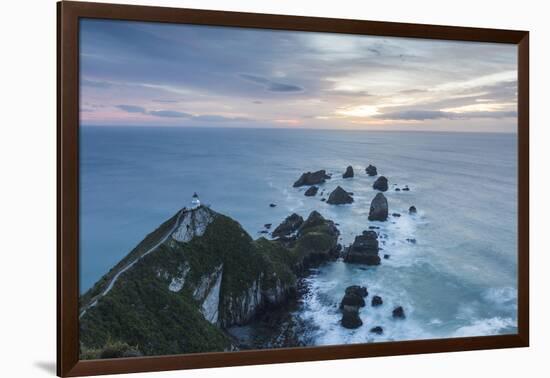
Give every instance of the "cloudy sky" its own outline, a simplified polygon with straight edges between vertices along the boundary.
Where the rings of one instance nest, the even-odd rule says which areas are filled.
[[[81,20],[80,50],[81,78],[81,120],[83,125],[234,127],[275,127],[394,130],[489,131],[514,132],[517,124],[516,107],[517,96],[516,49],[514,45],[440,41],[333,34],[98,20]]]

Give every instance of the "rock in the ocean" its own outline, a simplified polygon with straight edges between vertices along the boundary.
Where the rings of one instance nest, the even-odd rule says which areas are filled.
[[[388,189],[388,181],[386,177],[385,176],[381,176],[374,182],[373,187],[375,190],[379,190],[383,192],[387,191]]]
[[[405,318],[405,314],[404,310],[402,306],[399,306],[393,309],[392,314],[393,318],[399,319],[403,319]]]
[[[359,308],[365,306],[364,296],[365,297],[368,295],[367,288],[356,285],[353,285],[346,288],[345,294],[341,302],[340,307],[342,311],[343,316],[341,322],[343,327],[352,329],[360,327],[363,324],[359,316]]]
[[[383,301],[381,297],[376,295],[372,297],[371,304],[374,308],[375,307],[379,306],[383,304]]]
[[[272,208],[276,207],[277,205],[273,203],[272,202],[269,206]]]
[[[346,169],[346,170],[342,177],[345,178],[350,178],[354,177],[354,171],[352,166],[348,166]]]
[[[316,211],[312,211],[296,232],[296,240],[292,247],[299,255],[304,256],[300,269],[306,269],[309,267],[316,266],[330,259],[335,259],[340,256],[341,246],[338,242],[340,232],[333,221],[325,219],[321,214]]]
[[[321,201],[324,202],[326,201],[326,198],[322,198]]]
[[[417,210],[415,206],[410,206],[409,210],[409,214],[416,214],[417,212]]]
[[[308,185],[317,185],[325,182],[326,179],[330,179],[330,176],[326,174],[326,170],[320,170],[315,172],[309,172],[303,173],[299,179],[293,184],[294,187],[298,187]]]
[[[303,222],[303,218],[297,214],[293,213],[282,222],[272,233],[272,237],[283,237],[288,236],[295,232],[299,229]]]
[[[407,238],[406,241],[412,244],[416,244],[416,239],[414,238]]]
[[[329,196],[327,203],[336,205],[353,203],[354,201],[350,194],[341,187],[339,185]]]
[[[307,196],[314,196],[316,195],[318,191],[318,187],[316,186],[311,186],[305,191],[304,195]]]
[[[401,217],[401,214],[399,213],[392,213],[392,216],[395,217]]]
[[[402,189],[404,191],[410,191],[410,188],[407,186]]]
[[[356,295],[361,297],[365,297],[368,296],[368,291],[366,287],[364,287],[357,285],[353,285],[346,288],[345,293],[347,295]]]
[[[363,325],[363,323],[359,316],[358,308],[353,306],[346,306],[342,311],[343,314],[341,322],[342,326],[349,329],[355,329]]]
[[[384,256],[384,259],[389,259],[390,257],[390,255],[388,254],[384,254],[383,258]]]
[[[401,189],[399,188],[395,188],[395,191],[401,191]]]
[[[352,306],[363,307],[365,306],[365,302],[362,296],[358,295],[354,293],[349,293],[344,296],[341,302],[340,307],[342,309],[346,306]]]
[[[349,248],[344,257],[344,261],[350,263],[357,263],[369,265],[379,265],[380,263],[378,237],[377,233],[373,231],[364,231],[362,235],[356,236],[353,244]]]
[[[379,326],[377,326],[372,328],[371,327],[370,332],[378,335],[382,335],[383,333],[383,328]]]
[[[366,169],[366,173],[370,176],[376,176],[377,174],[377,168],[375,166],[371,165],[369,165]]]
[[[386,221],[388,216],[388,203],[386,197],[382,193],[378,193],[374,198],[371,203],[368,219],[371,221]]]

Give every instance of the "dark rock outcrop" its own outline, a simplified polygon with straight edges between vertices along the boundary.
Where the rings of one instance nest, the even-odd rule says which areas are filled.
[[[340,307],[342,309],[346,306],[352,306],[363,307],[365,306],[365,302],[362,296],[355,294],[346,294],[343,298],[341,302]]]
[[[369,265],[379,265],[380,263],[378,237],[377,233],[373,231],[364,231],[362,235],[356,236],[353,244],[349,248],[343,260],[348,263],[357,263]]]
[[[383,301],[381,297],[377,295],[376,295],[372,297],[371,304],[374,308],[375,307],[379,306],[383,304]]]
[[[331,228],[335,225],[332,221],[328,221],[318,212],[314,210],[309,215],[307,219],[301,224],[299,233],[301,233],[301,231],[306,230],[309,228],[320,226],[326,224],[330,224]],[[338,232],[335,228],[334,231],[335,233],[339,233]]]
[[[264,226],[266,229],[270,229],[272,225],[271,223],[267,224],[264,224]]]
[[[364,296],[365,297],[368,295],[367,288],[356,285],[353,285],[346,288],[345,294],[341,302],[340,307],[342,311],[343,316],[342,317],[341,323],[343,327],[352,329],[360,327],[363,324],[359,316],[359,308],[365,306]]]
[[[304,221],[302,217],[295,213],[293,213],[282,222],[272,233],[272,237],[286,237],[297,231],[300,227]]]
[[[388,216],[388,203],[386,197],[382,193],[378,193],[374,198],[371,203],[368,219],[371,221],[386,221]]]
[[[341,323],[343,327],[350,329],[355,329],[360,327],[363,323],[359,316],[358,308],[353,306],[347,306],[342,309],[342,315]]]
[[[370,176],[376,176],[377,174],[377,168],[374,166],[369,164],[369,166],[365,169],[366,173]]]
[[[394,308],[392,312],[392,317],[396,319],[403,319],[405,318],[405,314],[404,310],[402,306],[397,306],[399,307]]]
[[[273,203],[272,202],[269,206],[272,208],[276,207],[277,205]]]
[[[305,191],[304,195],[309,197],[314,196],[317,194],[319,188],[316,186],[311,186]]]
[[[376,179],[377,180],[373,183],[373,187],[376,191],[377,190],[384,192],[388,190],[388,181],[386,177],[384,176],[380,176],[380,177]]]
[[[338,205],[345,204],[349,204],[354,202],[353,197],[346,191],[341,187],[339,185],[329,196],[328,200],[327,201],[328,204]]]
[[[367,297],[368,295],[368,291],[366,287],[364,287],[357,285],[354,285],[347,287],[345,291],[345,295],[356,295],[362,297]]]
[[[416,214],[417,212],[417,210],[415,206],[410,206],[409,210],[409,214]]]
[[[370,332],[378,335],[382,335],[383,333],[383,328],[379,326],[377,326],[372,328],[371,327]]]
[[[353,178],[354,176],[354,171],[352,166],[348,166],[346,169],[346,170],[342,177],[345,178]]]
[[[324,183],[326,179],[330,179],[330,176],[326,174],[326,170],[320,170],[315,172],[309,172],[303,173],[299,179],[293,184],[293,187],[297,187],[309,185],[318,185]]]
[[[392,213],[392,216],[395,217],[401,217],[401,214],[399,213]]]

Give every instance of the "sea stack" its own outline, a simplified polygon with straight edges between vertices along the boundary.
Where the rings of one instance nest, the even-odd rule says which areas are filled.
[[[386,221],[388,216],[388,203],[386,198],[383,193],[378,193],[374,198],[371,203],[370,210],[368,218],[371,221]]]
[[[402,306],[399,306],[395,308],[394,309],[392,312],[392,317],[395,319],[403,319],[406,317],[405,314],[404,310]]]
[[[348,166],[342,177],[345,178],[353,178],[354,176],[354,171],[352,166]]]
[[[365,170],[368,175],[371,176],[376,176],[377,174],[377,168],[375,166],[371,165],[369,165]]]
[[[353,197],[346,191],[341,187],[339,185],[329,196],[328,200],[327,201],[328,204],[338,205],[345,204],[349,204],[354,202]]]
[[[318,185],[324,183],[326,179],[330,179],[330,176],[326,174],[326,170],[320,170],[315,172],[309,172],[303,173],[299,179],[293,184],[293,187],[307,186],[312,185]]]
[[[374,182],[373,187],[376,191],[377,190],[384,192],[388,190],[388,181],[386,177],[385,176],[381,176]]]
[[[353,329],[360,327],[363,323],[359,316],[359,308],[365,306],[365,301],[364,299],[368,294],[366,287],[361,287],[357,285],[346,287],[345,294],[340,304],[340,308],[342,312],[342,316],[341,323],[344,328]]]
[[[315,196],[317,193],[319,188],[316,186],[311,186],[305,191],[304,195],[309,197],[310,196]]]
[[[364,231],[362,235],[356,236],[354,242],[349,248],[343,260],[348,263],[356,263],[370,265],[379,265],[381,260],[379,256],[379,249],[378,236],[375,231]]]
[[[371,302],[372,307],[377,307],[382,305],[383,303],[383,301],[381,297],[377,295],[374,295]]]

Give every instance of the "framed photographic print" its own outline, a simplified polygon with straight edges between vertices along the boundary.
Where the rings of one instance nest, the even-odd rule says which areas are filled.
[[[72,376],[528,346],[528,132],[529,111],[528,32],[516,31],[60,1],[58,13],[58,375]]]

